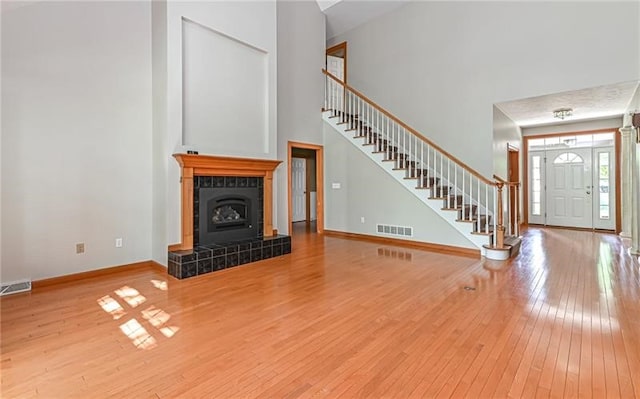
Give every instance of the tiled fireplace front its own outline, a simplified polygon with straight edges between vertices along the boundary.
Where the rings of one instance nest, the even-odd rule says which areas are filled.
[[[169,274],[180,279],[196,276],[224,269],[291,253],[291,236],[278,235],[273,237],[250,239],[236,242],[198,246],[194,250],[169,252],[168,267]]]
[[[271,202],[265,204],[271,194],[272,171],[279,162],[178,154],[176,158],[182,167],[183,233],[183,243],[170,247],[168,258],[168,271],[170,275],[182,279],[291,253],[291,237],[282,235],[273,235],[271,224]],[[269,163],[273,169],[266,171],[257,170],[255,165],[259,165]],[[216,172],[228,173],[235,166],[239,175],[215,175]],[[184,228],[191,230],[185,234]],[[188,165],[195,165],[189,170]]]

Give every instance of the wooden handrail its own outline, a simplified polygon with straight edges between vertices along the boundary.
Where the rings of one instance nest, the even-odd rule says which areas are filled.
[[[495,182],[483,176],[472,168],[422,135],[414,129],[407,125],[392,114],[371,100],[359,91],[345,83],[324,69],[321,70],[327,76],[348,90],[360,97],[366,102],[383,114],[414,135],[434,148],[459,165],[468,172],[486,184],[492,186],[496,186]]]
[[[503,179],[499,176],[494,174],[493,177],[496,181],[505,185],[510,186],[519,186],[522,184],[519,182],[509,182]]]

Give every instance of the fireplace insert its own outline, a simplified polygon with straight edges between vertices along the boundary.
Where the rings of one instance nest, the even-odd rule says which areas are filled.
[[[204,188],[200,187],[199,192],[199,210],[198,215],[199,233],[198,245],[222,243],[249,238],[258,238],[258,218],[260,201],[258,201],[259,191],[257,187],[220,187]]]

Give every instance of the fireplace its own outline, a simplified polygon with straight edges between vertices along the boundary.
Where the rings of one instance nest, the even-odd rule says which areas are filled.
[[[229,176],[225,177],[214,177],[196,176],[194,180],[194,245],[204,245],[229,242],[235,240],[248,239],[262,237],[263,215],[263,183],[262,178],[254,177]]]
[[[291,237],[277,234],[273,228],[272,200],[273,194],[272,184],[274,171],[280,162],[275,160],[248,159],[190,154],[173,154],[181,167],[181,242],[169,246],[168,261],[168,273],[174,277],[181,279],[197,276],[211,272],[291,253]]]

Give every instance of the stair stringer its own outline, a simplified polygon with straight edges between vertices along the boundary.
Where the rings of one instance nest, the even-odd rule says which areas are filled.
[[[490,244],[490,237],[485,235],[471,233],[469,223],[463,223],[456,221],[458,216],[456,211],[446,210],[442,209],[443,203],[443,199],[428,199],[425,190],[416,189],[416,180],[405,179],[405,174],[403,170],[393,170],[395,162],[382,162],[384,155],[380,153],[373,153],[368,150],[372,147],[362,145],[362,139],[354,136],[353,131],[347,131],[348,124],[338,124],[340,118],[331,117],[331,112],[322,112],[323,120],[335,130],[339,134],[366,155],[371,161],[384,170],[395,180],[402,186],[446,221],[458,231],[465,238],[477,248],[481,251],[482,256],[486,256],[486,251],[483,245]]]

